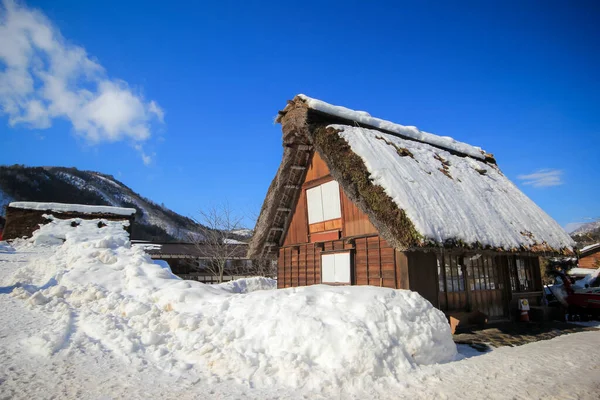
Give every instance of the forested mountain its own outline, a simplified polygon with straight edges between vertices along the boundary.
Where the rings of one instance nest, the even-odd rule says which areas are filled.
[[[95,205],[105,205],[136,208],[137,212],[132,232],[132,239],[162,241],[175,241],[186,240],[190,234],[197,232],[199,227],[192,219],[185,217],[138,194],[112,176],[92,171],[82,171],[75,168],[55,167],[27,167],[20,165],[0,166],[0,214],[4,214],[4,206],[13,201],[30,201],[72,203]]]

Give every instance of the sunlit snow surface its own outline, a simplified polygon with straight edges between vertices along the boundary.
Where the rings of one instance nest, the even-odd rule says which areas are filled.
[[[37,232],[32,240],[0,244],[0,398],[171,398],[176,399],[207,398],[305,399],[332,398],[596,398],[600,379],[596,365],[600,335],[596,332],[576,334],[515,348],[500,348],[484,355],[462,349],[457,355],[445,317],[421,297],[413,292],[369,287],[315,287],[275,290],[273,280],[259,278],[212,286],[183,281],[172,275],[167,265],[157,265],[139,248],[131,248],[121,225],[107,221],[108,226],[97,229],[97,221],[83,221],[74,229],[68,221],[56,221]]]
[[[400,209],[404,210],[418,232],[427,239],[439,244],[447,240],[455,240],[470,244],[479,243],[483,245],[510,250],[545,243],[554,249],[569,248],[575,243],[562,228],[502,174],[496,166],[468,157],[460,157],[427,144],[404,139],[369,129],[339,125],[331,126],[340,130],[339,135],[348,142],[353,152],[362,158],[373,182],[383,188]],[[399,155],[402,149],[407,150],[411,154]]]
[[[36,354],[51,356],[71,345],[70,338],[76,333],[82,333],[129,362],[152,364],[169,373],[183,375],[196,374],[206,379],[235,377],[237,381],[255,387],[267,387],[272,384],[316,390],[326,385],[339,384],[366,389],[373,380],[394,381],[416,366],[451,361],[457,354],[445,316],[415,292],[369,287],[334,287],[322,285],[273,291],[274,281],[262,277],[214,285],[182,280],[173,275],[168,267],[154,263],[142,249],[131,245],[121,222],[102,221],[108,226],[98,229],[98,220],[76,220],[80,225],[72,228],[70,220],[55,220],[37,231],[30,240],[16,243],[17,250],[53,247],[49,255],[33,259],[13,273],[3,284],[14,288],[12,295],[40,309],[57,321],[53,328],[27,340],[30,350]]]

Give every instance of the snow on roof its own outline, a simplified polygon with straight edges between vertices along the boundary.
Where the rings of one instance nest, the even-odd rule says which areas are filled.
[[[11,202],[8,207],[33,210],[61,212],[76,212],[86,214],[92,214],[96,213],[121,215],[125,216],[134,215],[137,211],[133,208],[126,208],[107,206],[97,206],[76,204],[58,203],[30,202]]]
[[[461,157],[424,143],[404,139],[375,130],[343,125],[330,125],[339,131],[339,136],[346,140],[354,153],[361,157],[374,184],[380,185],[400,209],[404,210],[418,232],[428,240],[439,243],[449,240],[457,240],[467,244],[478,244],[509,250],[524,248],[530,249],[535,246],[545,244],[553,249],[571,248],[575,243],[558,223],[551,218],[504,176],[495,165],[468,157]]]
[[[595,272],[597,270],[588,268],[584,268],[574,267],[576,268],[571,268],[567,273],[570,275],[583,276],[591,274]]]
[[[314,99],[302,94],[297,95],[304,100],[309,108],[335,116],[353,121],[376,128],[386,130],[416,140],[451,150],[480,159],[486,159],[486,153],[481,148],[457,141],[451,137],[444,136],[440,136],[422,131],[414,126],[405,126],[381,119],[372,117],[369,113],[362,111],[356,111],[345,107],[332,105],[317,99]]]
[[[584,247],[580,250],[580,252],[584,252],[595,249],[598,247],[600,247],[600,243],[596,243],[594,244],[588,245]]]

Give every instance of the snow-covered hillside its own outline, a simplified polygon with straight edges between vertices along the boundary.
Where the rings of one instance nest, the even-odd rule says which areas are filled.
[[[198,231],[199,226],[192,220],[182,216],[137,194],[128,187],[111,176],[91,171],[81,171],[74,168],[46,167],[0,166],[0,214],[4,213],[4,206],[12,201],[27,201],[72,203],[96,205],[106,205],[118,207],[131,207],[137,210],[133,234],[135,239],[156,240],[186,240],[191,235]]]
[[[572,230],[571,235],[579,235],[595,231],[600,229],[600,219],[599,221],[595,221],[586,223],[583,224],[573,231]]]
[[[55,220],[35,233],[33,239],[0,245],[0,358],[0,398],[258,398],[263,399],[304,398],[596,398],[600,377],[595,363],[600,332],[581,333],[516,348],[503,348],[481,356],[465,359],[456,352],[445,317],[418,294],[408,291],[369,287],[332,287],[323,285],[275,290],[273,280],[258,278],[213,286],[180,280],[163,264],[154,264],[142,250],[131,246],[121,223],[105,221],[108,225],[100,229],[96,221],[80,221],[76,228],[67,221]]]

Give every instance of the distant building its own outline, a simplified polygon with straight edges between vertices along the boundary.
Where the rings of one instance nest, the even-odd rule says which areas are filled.
[[[201,244],[182,242],[178,243],[168,242],[161,243],[157,242],[134,241],[132,245],[141,247],[150,255],[153,260],[162,260],[168,263],[173,273],[183,279],[190,280],[194,280],[205,283],[218,283],[218,277],[210,270],[209,265],[212,261],[211,255],[207,248]],[[237,279],[251,275],[253,268],[253,262],[247,258],[247,244],[239,242],[238,243],[229,245],[232,249],[231,253],[233,256],[228,260],[225,268],[223,280],[226,281]]]
[[[7,240],[25,237],[31,237],[32,233],[42,225],[46,224],[49,220],[44,215],[51,215],[56,218],[61,219],[68,219],[77,218],[89,220],[92,219],[103,219],[113,221],[128,221],[129,225],[125,228],[131,233],[131,228],[136,210],[132,208],[125,208],[106,206],[99,206],[75,204],[57,203],[29,202],[12,202],[6,208],[6,217],[5,226],[3,232],[3,239]]]
[[[533,306],[541,303],[542,291],[539,255],[572,255],[574,242],[565,231],[501,173],[493,156],[477,147],[372,117],[365,112],[354,111],[300,95],[288,103],[277,119],[283,130],[283,159],[267,193],[249,250],[249,257],[269,256],[278,259],[278,288],[284,288],[325,283],[333,285],[368,285],[415,290],[448,315],[479,310],[492,318],[504,318],[514,313],[519,299],[528,299]]]
[[[579,259],[579,267],[582,268],[595,269],[600,268],[600,243],[596,243],[585,247],[580,250]]]

